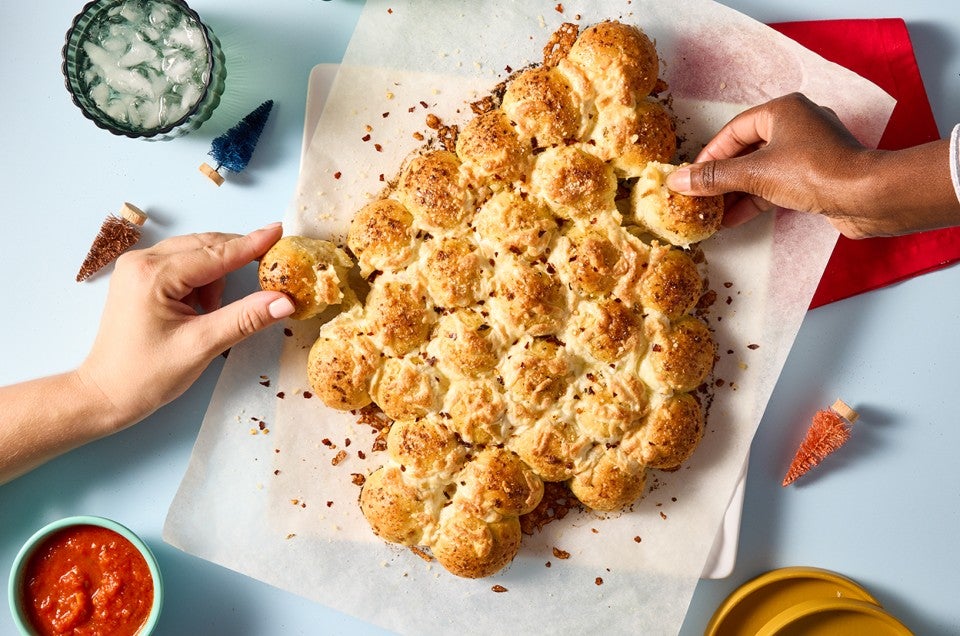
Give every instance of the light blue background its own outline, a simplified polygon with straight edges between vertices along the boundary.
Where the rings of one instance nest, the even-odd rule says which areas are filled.
[[[226,96],[213,119],[192,135],[167,143],[147,143],[110,136],[84,120],[65,92],[59,68],[63,36],[81,1],[0,2],[0,267],[3,302],[0,314],[0,385],[65,370],[81,361],[95,335],[109,277],[103,275],[81,285],[72,281],[101,220],[127,200],[150,211],[145,243],[187,232],[214,230],[245,232],[283,217],[297,180],[308,72],[315,64],[340,60],[363,3],[353,0],[193,0],[191,4],[215,30],[224,45],[229,71]],[[957,470],[960,433],[956,409],[960,366],[960,268],[954,267],[809,312],[762,422],[751,455],[737,565],[731,577],[698,585],[682,634],[699,634],[721,600],[741,583],[769,569],[793,564],[831,568],[859,581],[918,634],[960,633],[960,548],[960,477]],[[183,553],[164,544],[159,535],[223,361],[218,359],[184,397],[132,429],[78,450],[0,488],[0,572],[5,576],[20,544],[47,521],[76,513],[111,517],[136,530],[157,553],[167,586],[160,634],[259,634],[380,633],[376,628]],[[893,1],[740,0],[725,3],[763,22],[859,17],[903,17],[907,21],[941,135],[960,122],[960,11],[942,0]],[[813,409],[829,404],[840,394],[863,414],[850,443],[809,478],[786,490],[778,484]],[[266,98],[276,100],[274,112],[248,169],[218,189],[196,172],[212,139]],[[227,295],[237,297],[256,285],[251,267],[231,279]],[[7,607],[0,610],[0,634],[13,632]]]

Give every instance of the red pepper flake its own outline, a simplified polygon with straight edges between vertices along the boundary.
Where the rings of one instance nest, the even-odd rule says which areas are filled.
[[[279,469],[275,469],[273,473],[275,475],[279,475],[281,471]]]
[[[378,152],[382,152],[383,149],[381,144],[377,143],[375,143],[374,146],[376,151]]]
[[[270,385],[270,380],[268,379],[264,379],[266,380],[262,380],[258,383],[262,386],[267,387],[271,386]]]
[[[550,568],[552,567],[552,563],[550,561],[546,561],[548,562],[545,562],[545,567]]]
[[[393,12],[392,8],[388,8],[387,11],[388,14],[392,14]]]
[[[563,13],[564,12],[564,8],[562,3],[558,3],[555,7],[555,11],[559,13]]]
[[[508,588],[505,587],[499,584],[496,584],[491,587],[492,591],[496,593],[503,593],[508,592]]]
[[[667,515],[663,512],[662,511],[659,513],[662,519],[665,520],[667,519]]]
[[[508,74],[511,73],[512,73],[513,68],[509,65],[507,65],[505,66],[505,70]]]
[[[562,560],[570,559],[570,553],[566,551],[560,549],[556,547],[552,547],[552,552],[555,558]]]
[[[356,452],[359,459],[364,460],[366,457],[365,453],[361,450]]]
[[[313,397],[313,394],[309,391],[304,391],[303,394],[302,394],[305,399],[309,399]]]
[[[419,141],[423,141],[425,138],[423,134],[419,132],[414,132],[412,136],[413,136],[413,138]]]
[[[725,301],[728,305],[732,304],[732,297],[728,296]]]
[[[419,103],[423,108],[428,108],[429,106],[430,105],[426,102],[421,100]]]
[[[349,447],[350,446],[352,442],[350,438],[345,438],[344,442],[344,446],[347,447]]]
[[[656,352],[660,352],[662,351],[662,347],[659,343],[654,343],[652,347],[652,351]]]
[[[363,486],[366,478],[363,474],[359,473],[351,473],[351,480],[354,485],[359,486]]]
[[[755,350],[759,348],[761,346],[758,344],[750,344],[746,347],[751,350]]]
[[[277,393],[276,396],[279,399],[284,399],[285,395],[286,394],[282,391],[281,391]]]
[[[385,118],[389,117],[390,112],[386,112],[382,113],[382,118]]]
[[[633,541],[637,543],[641,543],[642,540],[640,536],[638,535],[633,538]]]
[[[599,586],[603,584],[603,579],[600,577],[596,577],[595,579],[595,583],[598,587]]]
[[[416,106],[412,106],[408,108],[408,113],[411,113],[415,112],[416,108]]]
[[[290,337],[293,335],[293,331],[290,328],[286,327],[283,330],[283,332],[286,337]]]
[[[334,502],[332,501],[327,501],[326,504],[327,507],[329,508],[333,506]]]
[[[384,182],[385,180],[385,175],[382,173],[380,173],[379,176],[379,180],[380,182]]]
[[[340,171],[338,171],[333,174],[334,178],[338,180],[341,178],[342,174]]]
[[[372,138],[370,134],[369,133],[360,138],[365,142],[369,142],[371,139]]]

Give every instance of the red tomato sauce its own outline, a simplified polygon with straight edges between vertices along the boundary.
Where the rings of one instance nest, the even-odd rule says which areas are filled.
[[[31,555],[24,575],[23,604],[30,622],[41,636],[71,635],[76,636],[131,636],[137,633],[150,613],[153,599],[153,580],[145,559],[131,542],[112,530],[92,525],[83,525],[63,529],[50,536]]]

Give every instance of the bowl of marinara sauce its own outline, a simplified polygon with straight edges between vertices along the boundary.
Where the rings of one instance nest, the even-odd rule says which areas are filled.
[[[119,523],[101,517],[77,516],[55,521],[36,532],[23,546],[15,559],[10,575],[8,596],[12,615],[22,633],[29,636],[46,636],[70,634],[125,636],[146,636],[154,630],[162,607],[162,581],[155,557],[145,543],[134,533]]]

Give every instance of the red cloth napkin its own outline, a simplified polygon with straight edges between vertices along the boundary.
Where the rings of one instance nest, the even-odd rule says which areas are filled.
[[[883,149],[894,150],[937,140],[940,135],[928,101],[905,22],[901,19],[890,18],[779,23],[771,27],[824,57],[853,71],[876,84],[898,101],[878,146]],[[901,281],[948,265],[960,259],[960,227],[891,238],[875,238],[856,241],[841,236],[827,265],[810,307],[813,308]]]

